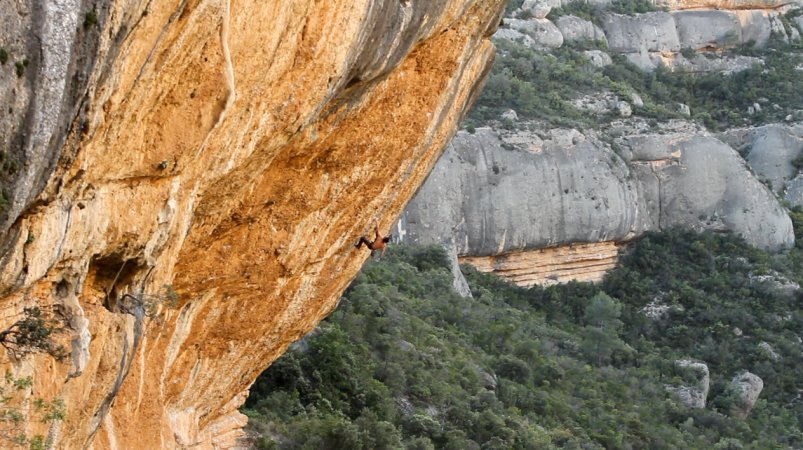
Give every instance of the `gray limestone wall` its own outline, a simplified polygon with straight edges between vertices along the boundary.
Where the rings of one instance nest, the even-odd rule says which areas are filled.
[[[99,37],[108,11],[108,5],[84,0],[47,0],[39,2],[14,2],[6,4],[0,12],[0,28],[4,31],[0,39],[0,47],[7,53],[8,61],[0,67],[0,101],[3,105],[0,117],[0,179],[0,233],[5,233],[24,210],[30,206],[42,192],[63,151],[68,153],[86,131],[84,100],[91,76],[98,68],[97,62]]]
[[[480,129],[473,135],[463,132],[458,134],[406,210],[400,222],[403,239],[408,242],[428,244],[453,240],[458,254],[491,255],[516,250],[551,246],[563,243],[622,240],[644,230],[645,223],[639,220],[641,215],[632,206],[637,204],[637,192],[635,183],[627,179],[628,169],[624,161],[611,151],[595,147],[591,142],[583,141],[572,147],[550,146],[537,153],[515,148],[506,149],[496,134],[489,129]]]
[[[642,202],[658,204],[658,210],[652,209],[651,216],[656,222],[655,230],[677,226],[695,229],[708,229],[733,232],[742,236],[753,245],[766,249],[777,250],[793,245],[794,239],[791,221],[773,193],[754,176],[736,152],[724,142],[709,136],[679,134],[635,136],[624,139],[623,144],[630,155],[627,159],[630,166],[636,169],[637,177],[644,187],[639,191],[643,193]]]
[[[734,13],[726,11],[679,11],[672,14],[677,29],[679,41],[683,47],[695,49],[710,47],[721,48],[732,46],[741,42],[741,24],[738,17]]]
[[[608,40],[609,47],[612,51],[624,53],[655,52],[677,52],[681,50],[681,44],[672,14],[665,12],[652,12],[634,16],[615,14],[609,14],[604,17],[602,27]]]
[[[457,135],[399,221],[397,231],[403,242],[426,244],[449,243],[459,255],[485,256],[572,243],[629,240],[649,230],[660,230],[676,226],[734,232],[759,247],[775,250],[791,246],[794,242],[791,220],[774,196],[750,171],[736,151],[717,138],[690,134],[630,136],[617,141],[618,154],[605,144],[578,134],[569,142],[551,141],[534,146],[513,146],[503,142],[493,130],[484,128],[473,134],[462,132]]]
[[[519,41],[533,48],[555,48],[572,41],[597,41],[606,43],[610,52],[623,54],[632,62],[645,70],[651,70],[661,65],[687,70],[710,72],[731,72],[745,69],[762,62],[759,58],[734,55],[721,55],[710,52],[704,53],[709,57],[689,58],[684,49],[696,51],[722,50],[750,44],[762,49],[773,38],[787,43],[799,39],[801,35],[797,28],[803,28],[802,16],[792,18],[787,28],[781,19],[781,4],[775,4],[767,9],[703,9],[649,12],[635,15],[608,13],[601,14],[601,27],[585,19],[569,15],[557,17],[554,24],[545,18],[552,8],[559,6],[544,0],[526,3],[513,18],[507,19],[497,33],[496,38]]]
[[[793,205],[803,205],[803,185],[800,170],[793,162],[800,161],[803,156],[803,125],[771,124],[759,127],[729,130],[720,134],[719,138],[731,145],[744,157],[751,168],[761,180],[767,184],[776,194],[783,197]]]

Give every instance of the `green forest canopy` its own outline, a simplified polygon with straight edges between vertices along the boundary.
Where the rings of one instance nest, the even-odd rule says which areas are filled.
[[[798,372],[803,365],[800,338],[803,322],[800,291],[788,292],[755,276],[778,273],[796,282],[803,281],[800,249],[774,256],[746,245],[739,237],[673,231],[647,235],[623,256],[620,266],[599,285],[580,283],[524,289],[464,266],[475,298],[466,300],[454,292],[445,254],[437,247],[397,247],[382,261],[368,263],[343,296],[339,308],[312,333],[259,377],[245,406],[259,448],[306,449],[428,449],[517,449],[580,448],[586,449],[803,448],[801,389],[803,382]],[[706,409],[691,409],[681,404],[664,386],[689,383],[689,374],[673,363],[680,358],[706,362],[711,372],[711,388]],[[747,420],[730,416],[738,400],[728,385],[733,376],[747,369],[764,379],[764,390]],[[640,309],[657,299],[670,307],[662,319],[648,319]],[[758,344],[766,342],[782,357],[776,360]]]

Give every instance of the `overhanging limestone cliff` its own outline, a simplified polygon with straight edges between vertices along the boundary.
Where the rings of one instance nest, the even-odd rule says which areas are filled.
[[[97,39],[92,58],[72,58],[57,71],[46,71],[47,57],[30,65],[28,78],[64,77],[53,89],[73,92],[78,78],[80,96],[61,95],[60,118],[69,127],[51,126],[47,150],[25,153],[25,173],[41,173],[43,179],[23,190],[16,184],[2,244],[0,326],[8,327],[26,306],[38,305],[57,312],[67,329],[62,338],[70,341],[71,359],[59,364],[45,354],[3,365],[18,374],[35,373],[31,396],[62,397],[69,408],[66,422],[49,430],[56,448],[156,448],[228,446],[243,421],[237,410],[243,392],[261,370],[328,313],[367,255],[353,250],[353,237],[366,232],[375,219],[386,229],[420,185],[454,131],[490,65],[494,50],[488,39],[498,23],[503,3],[474,0],[313,2],[131,1],[106,4],[100,10],[75,2],[66,13],[80,32],[69,36],[65,51],[86,46],[84,39]],[[43,426],[30,422],[28,434],[49,432]],[[168,290],[176,290],[178,299],[168,301]]]

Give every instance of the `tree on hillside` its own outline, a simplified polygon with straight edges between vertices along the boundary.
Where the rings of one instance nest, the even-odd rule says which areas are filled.
[[[589,360],[599,366],[609,363],[613,354],[618,351],[625,351],[630,348],[619,338],[619,333],[624,323],[619,319],[622,311],[622,305],[616,300],[601,291],[594,296],[586,307],[583,318],[586,325],[581,332],[582,342],[581,349]]]

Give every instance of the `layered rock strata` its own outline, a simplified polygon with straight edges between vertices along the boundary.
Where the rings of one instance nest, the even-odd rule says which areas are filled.
[[[4,116],[4,154],[17,158],[17,170],[2,179],[8,201],[4,213],[0,275],[2,328],[10,326],[27,306],[39,305],[65,328],[60,338],[71,351],[67,362],[59,363],[45,354],[3,364],[2,370],[35,375],[30,397],[61,398],[68,407],[67,419],[49,429],[53,448],[224,448],[231,445],[245,419],[236,411],[250,382],[273,360],[328,313],[367,256],[353,249],[354,237],[367,232],[375,220],[386,229],[426,176],[475,96],[494,54],[489,38],[499,22],[503,3],[470,0],[321,2],[133,1],[96,5],[78,2],[27,3],[3,14],[4,25],[13,22],[17,41],[1,43],[29,60],[21,77],[2,77],[0,96],[17,96],[11,116]],[[25,432],[48,434],[46,427],[31,419]]]
[[[459,259],[461,264],[469,264],[481,271],[494,273],[521,286],[539,285],[544,286],[572,281],[591,282],[599,281],[605,274],[616,266],[620,246],[613,242],[598,242],[600,243],[574,244],[487,256],[464,256]]]

